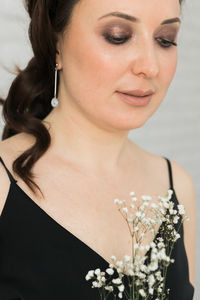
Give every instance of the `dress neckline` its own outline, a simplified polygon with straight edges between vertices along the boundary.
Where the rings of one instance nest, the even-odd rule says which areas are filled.
[[[64,232],[64,234],[68,235],[81,245],[84,247],[85,247],[94,255],[103,262],[105,266],[110,264],[102,255],[97,252],[87,244],[78,237],[71,232],[66,228],[63,226],[58,222],[49,214],[42,208],[17,184],[17,181],[12,181],[11,183],[10,181],[10,186],[8,194],[8,197],[11,192],[12,185],[13,186],[15,186],[19,192],[21,192],[37,210],[38,210],[53,224],[60,230]],[[163,223],[159,226],[159,228],[152,242],[154,242],[157,237],[160,233],[161,227]],[[174,189],[170,189],[174,191],[173,192],[171,199],[176,198]],[[150,249],[144,254],[148,256]]]

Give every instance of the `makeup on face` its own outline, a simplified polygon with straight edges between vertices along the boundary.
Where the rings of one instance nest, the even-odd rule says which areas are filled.
[[[104,38],[109,42],[109,41],[114,44],[118,44],[122,43],[122,44],[134,37],[135,33],[134,35],[133,29],[129,26],[125,26],[121,24],[114,22],[116,23],[107,24],[103,29],[101,33]],[[160,38],[164,40],[166,40],[170,42],[174,42],[176,38],[177,33],[178,29],[171,26],[171,28],[161,28],[156,35],[156,38]]]
[[[109,20],[105,23],[99,25],[100,30],[100,34],[111,44],[118,45],[123,44],[129,41],[134,38],[136,30],[131,23],[126,21],[131,19],[132,17],[131,21],[138,24],[139,20],[135,17],[124,14],[118,13],[111,13],[104,16],[99,18],[99,20],[103,19],[105,16],[108,17],[108,16],[112,17],[114,16],[118,18],[117,20]],[[162,48],[170,48],[172,45],[177,46],[175,42],[179,28],[180,20],[179,18],[173,18],[162,21],[161,23],[156,31],[155,36]],[[121,19],[126,19],[124,20]]]

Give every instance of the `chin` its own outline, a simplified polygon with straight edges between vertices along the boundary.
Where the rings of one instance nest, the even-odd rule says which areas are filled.
[[[128,123],[127,120],[122,120],[120,123],[119,121],[114,124],[111,124],[112,127],[119,130],[125,131],[129,131],[135,129],[141,128],[147,121],[147,118],[144,122],[144,120],[139,120],[137,121],[132,119]]]

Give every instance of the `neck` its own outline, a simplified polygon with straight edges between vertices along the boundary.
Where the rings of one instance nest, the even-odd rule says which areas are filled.
[[[123,168],[127,161],[127,157],[133,156],[133,147],[133,143],[127,138],[128,134],[128,131],[113,130],[104,128],[101,127],[80,115],[71,113],[68,111],[66,114],[66,110],[56,107],[44,120],[44,124],[48,125],[50,135],[52,140],[51,147],[52,151],[63,159],[80,166],[87,170],[93,171],[98,173],[107,172],[113,173]]]

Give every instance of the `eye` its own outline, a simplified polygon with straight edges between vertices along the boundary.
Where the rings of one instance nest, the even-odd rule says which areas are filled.
[[[124,35],[116,36],[108,34],[104,34],[104,38],[107,39],[105,40],[112,44],[118,45],[123,44],[129,40],[131,36],[129,35]]]
[[[107,41],[112,44],[119,45],[126,43],[131,37],[130,35],[123,35],[117,36],[106,33],[106,34],[103,35],[106,40]],[[155,39],[158,40],[162,48],[170,48],[172,46],[177,46],[177,43],[173,42],[175,41],[170,41],[166,39],[160,38]]]
[[[170,48],[172,46],[177,46],[177,43],[173,42],[175,41],[170,41],[162,38],[158,38],[155,40],[158,40],[160,45],[161,45],[162,48]]]

